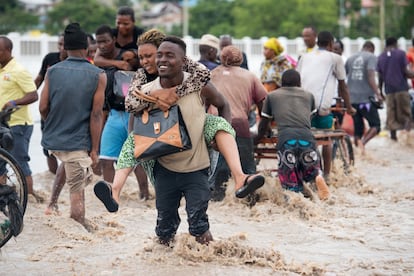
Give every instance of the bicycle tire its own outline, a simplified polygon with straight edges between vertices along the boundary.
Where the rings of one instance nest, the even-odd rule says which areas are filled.
[[[26,179],[16,159],[8,152],[2,148],[0,148],[0,161],[4,161],[7,170],[5,174],[6,178],[5,179],[6,183],[1,183],[7,185],[14,187],[17,193],[19,200],[20,205],[22,209],[23,216],[27,205],[28,195]],[[1,233],[2,229],[0,229],[0,233],[4,236],[1,238],[0,236],[0,248],[7,243],[8,240],[13,236],[10,230],[5,231],[4,235],[2,232]]]
[[[332,155],[332,159],[334,163],[336,159],[337,160],[341,160],[339,161],[342,162],[343,170],[344,168],[345,173],[349,173],[350,169],[350,167],[354,165],[354,160],[355,162],[353,147],[351,139],[348,135],[347,135],[342,138],[335,139],[333,142]]]

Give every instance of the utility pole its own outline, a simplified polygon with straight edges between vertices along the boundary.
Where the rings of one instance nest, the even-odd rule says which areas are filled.
[[[188,35],[188,27],[189,23],[188,8],[188,0],[183,0],[183,33],[183,37],[189,36]]]
[[[380,23],[379,21],[380,29],[380,34],[379,34],[381,42],[381,52],[384,48],[385,34],[385,0],[380,0]]]
[[[345,19],[345,15],[344,0],[339,0],[339,38],[343,38],[344,36],[344,31]]]

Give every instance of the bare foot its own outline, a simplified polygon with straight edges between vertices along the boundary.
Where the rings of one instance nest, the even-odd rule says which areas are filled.
[[[93,222],[90,220],[85,218],[84,223],[82,223],[82,224],[88,232],[96,232],[94,231],[98,230],[98,226]]]
[[[148,191],[143,193],[141,191],[140,194],[140,201],[146,201],[150,199],[150,195],[149,195]]]
[[[326,183],[324,178],[320,175],[317,175],[315,179],[315,183],[317,188],[317,192],[320,200],[327,200],[330,196],[329,188],[328,187]]]
[[[115,187],[114,187],[110,184],[109,184],[111,187],[112,193],[112,197],[118,205],[120,202],[120,190]]]
[[[252,193],[264,185],[265,179],[261,174],[251,174],[253,175],[249,175],[244,179],[243,183],[240,188],[236,189],[235,194],[235,196],[239,198],[243,198],[247,196],[248,194]],[[238,187],[238,184],[236,184],[236,187]]]
[[[35,199],[37,203],[43,203],[45,200],[43,197],[34,191],[30,194],[35,198]]]
[[[234,175],[233,178],[234,176],[235,190],[236,190],[240,189],[244,184],[245,178],[249,176],[246,174],[241,174],[239,175]]]
[[[46,214],[44,215],[59,215],[60,217],[61,213],[58,209],[58,205],[57,204],[53,204],[51,205],[50,205],[46,208],[44,213]]]
[[[363,142],[361,141],[363,140],[358,140],[358,145],[357,145],[360,150],[362,155],[365,155],[365,146]]]

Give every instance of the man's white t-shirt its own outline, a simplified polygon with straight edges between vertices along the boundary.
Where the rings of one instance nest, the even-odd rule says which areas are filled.
[[[303,89],[310,92],[314,95],[316,108],[320,110],[320,115],[327,115],[332,104],[332,100],[336,96],[337,84],[337,80],[345,80],[346,76],[344,63],[341,56],[332,52],[320,49],[313,50],[315,51],[304,54],[299,61],[297,69],[301,76],[301,85]]]

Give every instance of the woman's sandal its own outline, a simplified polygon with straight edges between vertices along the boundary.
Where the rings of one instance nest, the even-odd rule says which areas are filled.
[[[243,198],[258,189],[264,185],[265,179],[262,175],[257,174],[255,175],[251,175],[247,176],[242,187],[237,190],[236,189],[235,196],[238,198]]]
[[[118,203],[113,199],[111,186],[104,181],[99,181],[95,184],[94,188],[94,192],[100,201],[102,201],[106,208],[109,212],[117,212],[119,207]]]

